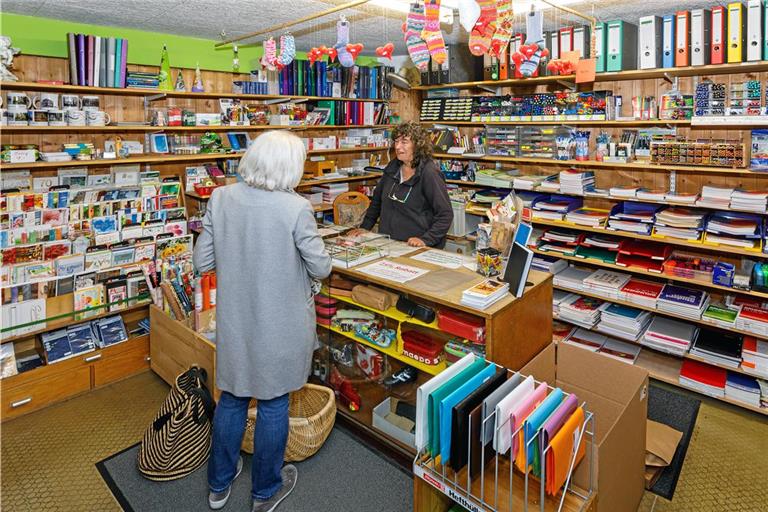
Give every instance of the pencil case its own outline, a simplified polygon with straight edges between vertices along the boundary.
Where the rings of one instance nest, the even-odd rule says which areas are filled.
[[[321,315],[325,317],[333,317],[337,312],[336,306],[324,306],[315,304],[315,308],[317,315]]]
[[[338,301],[337,299],[321,294],[319,294],[314,297],[314,301],[316,305],[323,306],[333,306],[337,305]]]
[[[352,290],[352,299],[364,306],[383,311],[387,310],[396,304],[399,298],[397,294],[381,289],[370,286],[362,285],[357,285]]]
[[[425,323],[432,323],[435,318],[435,312],[430,308],[410,300],[403,297],[400,297],[396,304],[397,310]]]
[[[449,365],[458,361],[469,353],[473,353],[479,357],[485,357],[485,346],[471,343],[466,343],[456,340],[450,340],[444,347],[446,361]]]
[[[437,365],[441,362],[443,353],[443,344],[435,340],[426,334],[414,330],[401,333],[403,341],[403,354],[427,365]]]
[[[478,343],[485,343],[486,332],[485,331],[485,323],[483,319],[462,312],[446,310],[441,310],[437,312],[438,325],[439,329],[459,337]]]

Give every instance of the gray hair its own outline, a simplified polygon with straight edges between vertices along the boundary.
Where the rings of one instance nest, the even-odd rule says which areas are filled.
[[[239,164],[238,171],[248,185],[253,187],[271,191],[276,190],[290,191],[297,187],[303,175],[306,150],[301,139],[293,134],[286,130],[272,130],[264,133],[255,139],[241,159]]]

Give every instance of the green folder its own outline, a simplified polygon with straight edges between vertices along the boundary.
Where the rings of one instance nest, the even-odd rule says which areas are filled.
[[[599,248],[593,248],[581,246],[577,248],[575,255],[578,257],[588,259],[595,259],[606,263],[615,264],[617,252]]]
[[[486,364],[484,359],[478,358],[466,368],[429,395],[427,407],[428,429],[428,447],[430,454],[435,458],[440,451],[440,437],[439,439],[440,427],[439,404],[447,397],[475,375],[482,371]]]
[[[596,72],[600,73],[606,71],[606,60],[605,56],[607,51],[606,44],[606,37],[607,31],[605,22],[597,22],[594,31],[596,40],[595,44],[596,46],[595,50],[596,56]]]

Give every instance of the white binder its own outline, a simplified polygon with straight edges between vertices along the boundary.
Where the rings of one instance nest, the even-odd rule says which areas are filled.
[[[582,26],[573,27],[573,50],[579,52],[580,57],[585,58],[590,58],[590,28],[587,24]]]
[[[748,61],[759,61],[762,57],[763,33],[763,22],[762,18],[763,14],[763,4],[762,0],[748,0],[747,7],[746,59]]]
[[[710,64],[710,34],[711,12],[706,9],[695,9],[691,11],[691,65],[695,66],[702,65]]]
[[[661,47],[662,39],[662,24],[660,16],[644,16],[639,19],[639,69],[652,69],[661,67],[662,59],[662,51]]]

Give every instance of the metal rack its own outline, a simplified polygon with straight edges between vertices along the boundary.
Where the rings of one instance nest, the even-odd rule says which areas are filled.
[[[578,449],[574,450],[569,462],[569,468],[564,486],[553,497],[545,494],[545,478],[537,478],[527,471],[524,475],[514,469],[514,460],[512,447],[504,454],[495,453],[486,461],[486,449],[481,448],[479,470],[477,476],[472,477],[469,470],[472,459],[472,426],[470,422],[467,437],[467,465],[457,472],[441,464],[439,456],[434,457],[428,454],[425,448],[421,448],[415,457],[413,467],[414,475],[423,480],[471,512],[510,512],[514,510],[537,510],[541,511],[584,510],[595,494],[593,478],[594,468],[592,449],[595,439],[595,414],[586,410],[586,402],[581,402],[581,407],[585,409],[585,419],[579,431],[577,447],[587,441],[583,464],[588,464],[589,486],[585,489],[580,488],[572,482]],[[505,429],[509,429],[514,443],[524,426],[514,430],[509,417],[493,431],[496,437]],[[481,432],[494,429],[496,410],[482,421]],[[536,449],[540,444],[540,428],[525,445],[524,450]],[[546,456],[552,447],[548,444],[541,453],[541,475],[546,475]],[[481,433],[481,447],[486,444]],[[548,385],[549,392],[556,389]],[[564,400],[569,395],[564,392]],[[570,504],[566,509],[566,500]],[[542,384],[535,380],[536,385]]]

